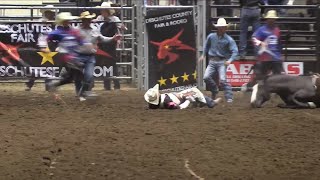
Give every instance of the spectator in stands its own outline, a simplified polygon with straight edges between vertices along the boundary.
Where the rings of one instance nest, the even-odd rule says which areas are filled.
[[[55,19],[55,10],[51,8],[54,8],[54,6],[52,5],[48,5],[44,7],[47,9],[41,9],[40,11],[42,14],[42,18],[38,19],[39,22],[53,22]],[[25,90],[28,91],[30,91],[34,85],[36,79],[34,76],[32,79],[31,77],[27,83],[26,81],[26,86],[27,86]],[[45,78],[45,84],[47,85],[51,80],[47,78],[46,80]],[[39,38],[41,38],[46,35],[40,33]],[[47,91],[47,86],[46,89]]]
[[[226,72],[227,66],[231,63],[237,58],[238,54],[238,49],[236,44],[232,37],[226,34],[227,26],[226,20],[223,18],[219,18],[215,26],[217,29],[217,33],[213,33],[209,34],[206,41],[204,45],[204,49],[203,54],[199,59],[200,62],[206,59],[206,55],[210,56],[209,57],[209,64],[206,69],[204,76],[204,80],[207,86],[212,93],[212,99],[216,99],[216,95],[218,94],[219,89],[213,78],[216,73],[218,72],[220,84],[223,86],[226,100],[229,103],[233,102],[233,96],[232,89],[230,85],[226,79]]]
[[[122,24],[120,18],[114,15],[115,11],[114,9],[104,9],[102,10],[101,11],[101,15],[98,16],[96,20],[101,21],[101,20],[105,21],[103,25],[101,27],[100,31],[103,36],[111,37],[117,34],[124,34],[121,32],[127,28]],[[114,76],[118,76],[118,69],[116,64],[117,60],[117,56],[116,49],[120,42],[121,41],[117,41],[107,45],[102,44],[101,47],[102,49],[107,51],[113,58],[113,74]],[[110,79],[106,78],[104,81],[104,89],[107,90],[111,90],[111,83]],[[120,89],[120,84],[119,80],[114,78],[113,81],[114,85],[114,89]],[[100,7],[111,7],[112,3],[110,2],[103,2]]]
[[[240,59],[244,59],[247,53],[247,43],[248,27],[252,25],[252,30],[253,32],[259,28],[260,24],[260,18],[261,10],[259,6],[259,4],[260,4],[264,5],[264,1],[260,0],[240,0],[241,13],[240,22],[240,36],[239,51]]]
[[[44,7],[47,9],[43,9],[41,10],[42,16],[43,17],[38,20],[42,22],[54,21],[55,19],[55,9],[51,9],[55,7],[52,5],[48,5]]]

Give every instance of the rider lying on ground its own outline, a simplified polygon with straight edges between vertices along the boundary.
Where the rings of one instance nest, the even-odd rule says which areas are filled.
[[[194,87],[180,92],[176,92],[166,93],[160,94],[159,89],[159,85],[157,84],[152,88],[147,91],[144,96],[145,99],[149,106],[149,109],[186,109],[184,108],[190,107],[190,105],[203,107],[204,106],[208,106],[206,107],[212,108],[222,101],[222,99],[218,98],[214,100],[209,97],[202,95],[204,94],[200,92],[200,90]]]

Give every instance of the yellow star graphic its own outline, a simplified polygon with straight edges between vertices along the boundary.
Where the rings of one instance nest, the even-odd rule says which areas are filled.
[[[195,71],[192,75],[194,78],[195,80],[197,77],[197,72]]]
[[[172,78],[169,79],[173,82],[171,82],[172,84],[177,83],[178,83],[177,79],[180,77],[175,77],[174,73],[172,77]]]
[[[168,45],[163,46],[166,48],[164,49],[169,49],[170,46]]]
[[[50,64],[54,65],[53,56],[54,56],[59,52],[47,52],[49,53],[43,52],[37,52],[38,54],[42,56],[42,60],[41,65],[42,65],[47,62],[52,63]],[[48,48],[47,49],[48,51]]]
[[[189,75],[187,75],[184,71],[184,75],[180,77],[184,78],[183,79],[183,82],[190,80],[188,79]]]
[[[168,79],[163,79],[162,75],[160,80],[157,81],[160,83],[160,86],[165,85],[166,85],[166,80]]]

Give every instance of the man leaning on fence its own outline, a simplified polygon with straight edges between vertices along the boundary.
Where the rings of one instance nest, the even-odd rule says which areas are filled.
[[[91,15],[89,11],[85,11],[81,13],[80,18],[82,20],[82,24],[78,30],[80,31],[80,35],[84,38],[85,41],[93,45],[93,49],[92,53],[80,53],[84,56],[88,56],[87,57],[89,61],[89,65],[84,68],[88,67],[84,71],[89,73],[84,77],[83,82],[77,80],[75,86],[76,84],[77,95],[80,91],[81,87],[85,84],[90,87],[86,88],[87,93],[86,95],[92,94],[89,96],[93,96],[95,95],[91,90],[91,86],[94,80],[93,76],[94,66],[96,61],[95,58],[95,54],[97,50],[98,46],[98,42],[104,43],[111,42],[115,42],[121,39],[121,35],[115,35],[112,37],[108,37],[102,36],[99,30],[95,28],[91,27],[91,23],[92,19],[96,16],[96,14],[92,13]]]
[[[214,80],[214,76],[216,72],[218,72],[220,85],[221,84],[224,89],[225,97],[226,101],[230,103],[233,102],[233,97],[232,88],[228,82],[227,84],[226,73],[227,66],[231,63],[237,58],[238,54],[238,49],[236,44],[232,37],[226,34],[227,26],[226,20],[223,18],[219,18],[215,26],[218,32],[209,34],[206,41],[203,54],[199,59],[199,61],[203,61],[208,54],[209,62],[204,75],[204,80],[207,86],[212,93],[212,99],[216,99],[216,94],[217,96],[219,90],[218,86]]]
[[[117,34],[121,34],[122,31],[128,29],[120,22],[122,21],[118,18],[120,17],[115,16],[116,11],[113,9],[102,9],[101,11],[101,15],[98,16],[96,20],[100,21],[103,20],[104,22],[100,29],[101,34],[104,36],[110,37],[115,35]],[[112,56],[113,76],[118,76],[118,68],[116,64],[118,58],[117,57],[116,49],[119,44],[120,40],[115,42],[110,43],[107,45],[101,44],[101,49],[106,51]],[[111,90],[111,83],[110,79],[106,78],[105,80],[104,78],[104,89],[107,90]],[[114,89],[120,89],[120,83],[118,79],[113,79],[114,87]],[[104,7],[109,8],[107,7],[112,7],[112,3],[110,2],[103,2],[100,7]]]

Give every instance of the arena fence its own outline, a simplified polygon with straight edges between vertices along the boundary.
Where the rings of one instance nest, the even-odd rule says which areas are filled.
[[[115,9],[120,12],[120,16],[121,22],[129,29],[123,32],[123,38],[120,45],[117,49],[117,53],[118,57],[117,62],[118,70],[120,75],[116,77],[109,77],[114,78],[130,82],[134,85],[136,84],[135,79],[136,81],[135,74],[137,71],[137,66],[134,62],[134,55],[135,51],[133,47],[134,42],[136,39],[134,35],[136,31],[133,18],[134,12],[134,7],[112,7],[112,9]],[[1,11],[3,15],[0,19],[0,23],[19,22],[36,22],[40,18],[39,11],[46,8],[42,6],[33,6],[28,5],[22,6],[9,6],[0,6]],[[75,15],[79,15],[82,11],[86,10],[99,13],[98,11],[101,9],[107,9],[109,8],[93,7],[84,7],[66,6],[66,4],[59,5],[58,5],[53,8],[56,13],[61,12],[71,11]],[[15,10],[18,9],[23,9],[30,10],[30,15],[19,16],[5,15],[5,11],[11,10]]]
[[[295,61],[304,62],[305,75],[308,71],[319,72],[320,68],[320,34],[319,30],[320,24],[320,11],[319,6],[307,5],[294,5],[292,6],[266,6],[265,9],[283,9],[287,11],[285,16],[281,16],[278,20],[282,34],[283,54],[286,62]],[[142,1],[136,1],[136,4],[128,7],[111,7],[121,12],[121,21],[130,29],[124,33],[125,38],[118,50],[117,48],[120,59],[117,64],[121,70],[121,75],[117,78],[129,81],[139,89],[144,90],[149,89],[148,48],[148,40],[145,21],[146,12],[151,9],[161,9],[166,10],[172,8],[191,8],[188,6],[145,6]],[[204,1],[198,1],[197,5],[193,6],[195,17],[194,15],[196,33],[197,57],[202,53],[203,46],[206,36],[210,32],[215,31],[212,25],[221,15],[217,14],[219,9],[230,9],[233,11],[231,15],[223,15],[231,25],[228,32],[239,44],[239,38],[240,32],[239,25],[240,21],[239,14],[239,5],[209,5]],[[0,17],[0,23],[18,20],[31,21],[40,17],[38,11],[45,8],[42,6],[0,6],[0,10],[19,9],[30,9],[30,16],[19,17],[15,16],[4,16]],[[77,7],[69,6],[67,7],[55,7],[56,11],[68,11],[72,10],[76,13],[84,10],[97,11],[104,8],[90,7]],[[204,88],[203,78],[203,74],[206,66],[206,62],[197,65],[197,79],[199,88]],[[252,47],[250,42],[248,42],[249,48],[249,54],[248,59],[253,60]],[[304,15],[308,11],[316,11],[315,16],[311,17]],[[303,12],[297,15],[289,12],[297,13],[299,9]]]

